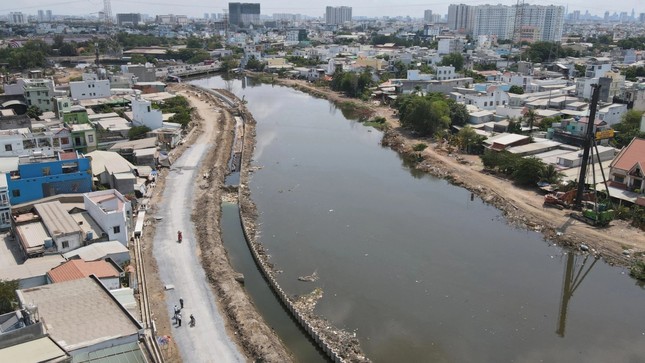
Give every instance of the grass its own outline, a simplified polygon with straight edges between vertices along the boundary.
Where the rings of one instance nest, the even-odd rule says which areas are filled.
[[[645,281],[645,262],[638,260],[631,266],[630,271],[630,276],[642,281]]]

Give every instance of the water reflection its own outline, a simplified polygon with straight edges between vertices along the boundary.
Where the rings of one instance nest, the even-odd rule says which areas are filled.
[[[561,337],[565,337],[566,322],[569,303],[575,291],[589,273],[599,259],[592,257],[593,261],[588,267],[587,265],[590,255],[587,254],[584,258],[576,272],[575,266],[578,265],[577,260],[581,257],[572,253],[568,253],[567,260],[564,272],[562,293],[559,313],[557,335]]]

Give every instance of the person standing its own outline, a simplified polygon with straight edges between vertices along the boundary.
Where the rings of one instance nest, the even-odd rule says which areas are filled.
[[[177,315],[179,314],[180,310],[176,304],[174,307],[174,319],[177,320]]]
[[[180,309],[183,309],[184,307],[184,302],[183,298],[180,297],[179,301],[180,303]]]
[[[181,313],[178,313],[177,316],[178,327],[181,327],[181,324],[182,320]]]

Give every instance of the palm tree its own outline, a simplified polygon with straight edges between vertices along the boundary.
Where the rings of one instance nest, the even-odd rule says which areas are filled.
[[[543,181],[547,182],[550,184],[557,184],[562,179],[563,175],[553,164],[549,164],[539,172],[539,176],[542,182]]]
[[[537,114],[533,109],[530,109],[526,112],[525,117],[529,124],[529,135],[531,134],[533,125],[536,120],[538,115]]]

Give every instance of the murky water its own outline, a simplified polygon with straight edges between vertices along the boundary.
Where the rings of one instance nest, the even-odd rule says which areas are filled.
[[[542,240],[541,235],[507,226],[497,210],[476,199],[471,201],[469,192],[432,177],[411,172],[395,152],[379,146],[381,134],[343,116],[342,112],[329,102],[288,88],[237,81],[225,82],[217,77],[198,81],[201,85],[229,89],[249,101],[247,106],[258,122],[255,164],[263,167],[253,175],[250,186],[260,214],[261,242],[266,246],[276,267],[285,271],[278,279],[285,290],[298,295],[319,286],[326,292],[316,311],[337,326],[356,332],[367,355],[376,362],[645,362],[645,291],[625,274],[625,270],[579,256],[572,256]],[[296,277],[317,271],[320,278],[316,283],[299,282]]]

